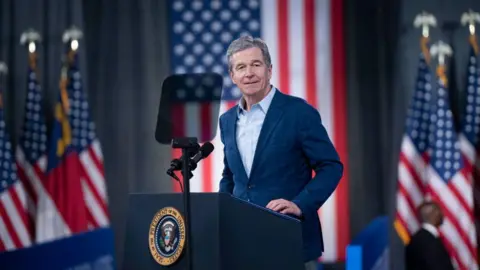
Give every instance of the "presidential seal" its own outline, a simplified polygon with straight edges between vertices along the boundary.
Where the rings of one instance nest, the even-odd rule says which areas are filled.
[[[149,248],[152,256],[158,264],[165,266],[171,265],[178,260],[183,251],[185,240],[185,225],[184,220],[180,212],[176,209],[172,207],[166,207],[159,210],[155,215],[150,225],[149,236]]]

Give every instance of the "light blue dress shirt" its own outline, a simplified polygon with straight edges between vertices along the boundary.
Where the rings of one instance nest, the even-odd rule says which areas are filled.
[[[271,91],[259,103],[255,104],[251,107],[250,111],[246,111],[243,105],[243,97],[239,102],[239,107],[237,116],[237,128],[236,137],[238,149],[247,175],[249,177],[258,140],[263,123],[269,107],[276,91],[276,87],[272,87]]]

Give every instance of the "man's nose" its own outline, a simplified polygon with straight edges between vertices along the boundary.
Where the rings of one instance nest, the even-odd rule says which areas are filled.
[[[246,75],[248,77],[252,77],[254,74],[253,69],[251,67],[247,67],[246,72],[245,76]]]

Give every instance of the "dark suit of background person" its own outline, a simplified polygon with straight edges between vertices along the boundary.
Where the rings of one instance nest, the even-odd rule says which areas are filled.
[[[422,223],[422,227],[414,234],[406,248],[406,270],[453,270],[454,268],[449,255],[442,241],[439,237],[439,228],[443,221],[443,215],[439,206],[432,202],[421,205],[420,210],[420,215]]]
[[[301,217],[304,246],[303,254],[307,269],[316,269],[316,261],[324,250],[321,227],[317,211],[335,190],[343,173],[343,165],[322,124],[318,111],[302,99],[284,94],[270,84],[271,71],[270,58],[267,47],[262,40],[245,37],[233,42],[229,49],[231,56],[229,63],[232,64],[230,74],[234,83],[241,89],[243,96],[240,102],[221,116],[219,126],[225,155],[223,177],[220,182],[220,192],[225,192],[258,205],[283,213]],[[312,180],[312,169],[316,174]],[[245,48],[253,44],[254,48]]]

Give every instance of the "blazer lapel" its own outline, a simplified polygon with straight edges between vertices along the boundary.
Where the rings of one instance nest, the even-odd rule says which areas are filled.
[[[245,179],[248,179],[244,165],[238,149],[237,141],[236,137],[237,129],[237,110],[235,109],[231,111],[231,115],[228,119],[228,123],[227,125],[228,129],[232,132],[229,132],[231,139],[233,142],[233,149],[235,153],[234,154],[237,159],[237,161],[242,169]]]
[[[283,115],[283,110],[280,108],[283,103],[283,94],[278,89],[271,103],[270,107],[267,112],[264,122],[261,129],[256,148],[254,157],[251,171],[250,176],[252,176],[256,167],[258,166],[260,156],[265,147],[268,145],[268,140]]]

